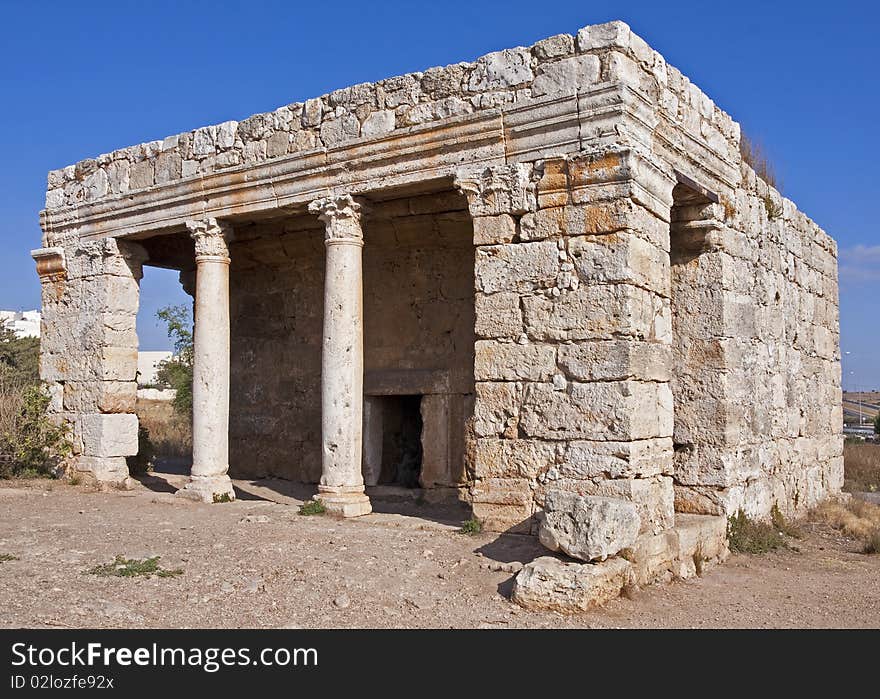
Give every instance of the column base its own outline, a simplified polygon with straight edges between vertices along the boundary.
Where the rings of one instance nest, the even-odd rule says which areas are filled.
[[[333,515],[345,518],[351,518],[369,514],[373,511],[369,498],[364,492],[362,486],[356,488],[323,486],[319,484],[316,499],[323,504],[327,512]]]
[[[186,486],[176,491],[175,495],[199,502],[210,503],[235,501],[235,495],[231,479],[225,474],[221,476],[192,476]]]

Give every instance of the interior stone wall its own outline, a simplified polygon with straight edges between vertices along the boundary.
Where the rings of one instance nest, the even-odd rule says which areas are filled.
[[[441,418],[431,415],[437,401],[422,399],[422,419],[437,427],[442,444],[424,444],[423,469],[440,460],[451,465],[426,485],[453,485],[464,479],[465,429],[472,406],[474,337],[473,270],[473,230],[464,200],[456,194],[444,193],[375,203],[364,222],[365,396],[426,394],[441,401]],[[302,218],[238,228],[231,250],[231,363],[230,466],[232,477],[276,476],[304,482],[317,482],[321,474],[321,401],[320,390],[324,263],[324,228],[316,219]]]

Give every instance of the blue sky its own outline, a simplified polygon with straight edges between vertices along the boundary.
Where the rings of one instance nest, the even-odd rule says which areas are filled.
[[[875,2],[636,2],[520,2],[516,1],[370,2],[162,2],[16,2],[0,0],[5,28],[0,57],[0,308],[25,309],[39,306],[39,286],[28,251],[40,245],[38,214],[43,205],[46,171],[108,151],[225,120],[241,118],[348,85],[463,60],[610,19],[622,19],[737,119],[754,139],[762,143],[775,165],[785,194],[838,240],[841,256],[841,320],[845,386],[880,388],[880,364],[875,349],[880,338],[876,298],[880,292],[880,253],[876,209],[880,196],[877,124],[880,100],[876,67],[880,10]],[[169,344],[153,316],[162,304],[185,301],[174,274],[148,268],[143,284],[139,332],[142,349],[163,349]]]

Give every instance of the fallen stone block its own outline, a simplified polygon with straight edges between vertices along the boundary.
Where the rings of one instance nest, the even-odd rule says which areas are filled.
[[[585,561],[604,560],[633,545],[639,533],[641,522],[636,505],[625,500],[594,496],[584,496],[560,490],[552,490],[546,494],[544,509],[544,516],[539,529],[539,538],[542,544],[551,551],[561,551],[570,556]]]
[[[623,558],[612,558],[600,563],[567,562],[554,557],[547,556],[539,558],[524,566],[516,576],[512,596],[513,601],[527,609],[558,611],[564,613],[575,613],[601,606],[609,600],[618,596],[629,581],[631,573],[631,564]]]

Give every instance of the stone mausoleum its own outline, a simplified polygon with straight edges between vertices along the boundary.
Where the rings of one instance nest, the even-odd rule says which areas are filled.
[[[370,485],[393,484],[458,497],[490,530],[535,532],[549,492],[563,515],[594,495],[631,506],[643,560],[684,540],[688,522],[718,531],[728,513],[795,513],[840,490],[843,475],[836,248],[834,241],[754,172],[741,155],[739,125],[622,22],[611,22],[456,64],[342,89],[238,122],[230,121],[115,151],[49,173],[41,248],[33,252],[43,289],[42,377],[52,389],[52,409],[73,425],[77,469],[100,481],[125,482],[127,458],[139,449],[135,411],[139,282],[145,265],[176,269],[195,306],[194,449],[190,482],[181,493],[208,502],[233,494],[230,479],[274,476],[313,484],[329,510],[351,517],[370,512]]]

